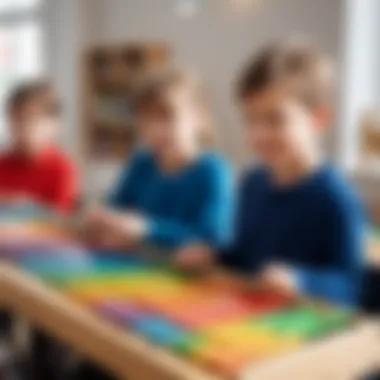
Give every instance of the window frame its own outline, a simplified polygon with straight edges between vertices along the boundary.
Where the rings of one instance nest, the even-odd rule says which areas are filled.
[[[34,21],[38,22],[38,21],[42,22],[42,6],[43,0],[39,0],[36,5],[28,7],[22,8],[18,8],[7,10],[0,10],[0,26],[6,26],[23,22]]]
[[[27,7],[23,7],[6,10],[0,10],[0,28],[9,28],[16,27],[23,24],[34,24],[40,29],[41,33],[41,64],[41,72],[44,72],[46,67],[46,57],[44,35],[44,7],[43,7],[47,0],[39,0],[36,4]],[[4,132],[4,126],[1,122],[0,127],[0,140],[5,136],[6,136],[6,132]],[[3,148],[7,141],[0,141],[0,151]]]

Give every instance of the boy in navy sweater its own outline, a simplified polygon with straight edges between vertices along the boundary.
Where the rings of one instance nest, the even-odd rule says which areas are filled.
[[[362,257],[363,217],[360,203],[353,191],[340,174],[322,159],[320,152],[321,139],[324,131],[330,122],[330,104],[332,92],[332,70],[327,60],[307,45],[282,44],[268,47],[249,63],[242,75],[238,87],[238,97],[246,125],[246,141],[260,163],[245,173],[241,185],[235,244],[230,251],[223,256],[223,261],[232,267],[256,276],[269,287],[293,293],[297,292],[351,306],[358,301]]]

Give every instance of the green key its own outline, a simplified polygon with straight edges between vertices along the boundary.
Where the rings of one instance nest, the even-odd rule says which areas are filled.
[[[292,309],[285,312],[273,314],[260,318],[256,318],[253,322],[257,325],[279,334],[289,335],[293,335],[303,339],[313,339],[347,326],[351,318],[349,313],[341,310],[329,309],[321,309],[309,307],[304,307],[300,308]]]
[[[192,334],[191,333],[184,335],[182,339],[174,343],[171,347],[171,348],[179,353],[187,355],[188,354],[195,351],[196,347],[197,347],[201,345],[203,341],[203,339],[200,335],[196,334]]]

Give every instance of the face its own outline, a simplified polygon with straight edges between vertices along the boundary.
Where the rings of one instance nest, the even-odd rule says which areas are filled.
[[[58,119],[56,116],[48,115],[39,102],[30,100],[10,116],[11,134],[12,140],[15,146],[26,153],[31,154],[35,153],[49,145],[53,140],[57,131]]]
[[[318,127],[314,113],[299,101],[280,89],[272,88],[268,88],[263,91],[248,97],[242,103],[242,109],[246,125],[246,140],[251,151],[261,160],[267,165],[275,167],[280,167],[287,164],[290,160],[294,160],[297,156],[301,157],[306,151],[316,150],[316,142],[318,131]]]
[[[143,142],[151,149],[158,154],[168,154],[181,152],[196,143],[197,137],[197,120],[196,113],[190,101],[183,95],[173,92],[168,94],[166,99],[161,104],[153,105],[148,109],[141,112],[139,119],[140,135]]]

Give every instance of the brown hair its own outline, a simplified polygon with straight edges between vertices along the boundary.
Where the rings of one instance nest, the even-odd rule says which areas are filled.
[[[238,82],[237,91],[237,95],[239,99],[243,99],[247,97],[263,90],[271,84],[284,83],[292,94],[296,95],[302,102],[311,107],[315,107],[330,101],[333,85],[333,74],[332,65],[328,58],[314,49],[311,45],[303,43],[286,42],[288,43],[275,43],[266,47],[258,53],[259,54],[249,61],[246,67],[243,71]]]
[[[195,73],[179,67],[170,65],[151,72],[147,74],[135,81],[132,92],[132,104],[135,114],[140,114],[145,112],[153,106],[160,105],[164,103],[170,91],[176,91],[186,97],[187,101],[191,102],[198,113],[200,117],[200,142],[205,145],[213,143],[215,139],[214,130],[212,126],[210,112],[207,99],[205,86],[201,80]]]
[[[22,83],[15,86],[11,91],[8,97],[6,105],[8,113],[12,114],[19,111],[26,104],[30,101],[38,101],[45,113],[54,116],[59,115],[61,111],[61,106],[56,93],[53,87],[49,81],[41,79]]]

